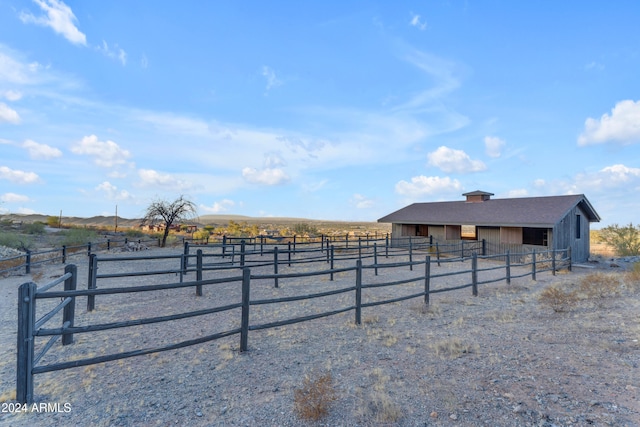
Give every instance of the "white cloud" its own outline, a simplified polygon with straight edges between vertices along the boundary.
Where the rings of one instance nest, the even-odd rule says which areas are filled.
[[[528,191],[525,189],[515,189],[507,192],[507,196],[508,198],[525,197],[528,195]]]
[[[145,187],[161,187],[167,190],[177,190],[182,191],[191,188],[192,186],[189,182],[182,180],[170,174],[161,173],[150,169],[139,169],[138,174],[141,180],[140,184]]]
[[[94,161],[98,166],[105,167],[111,167],[126,163],[126,159],[130,157],[130,152],[119,147],[114,141],[99,141],[96,135],[89,135],[91,136],[86,136],[80,141],[71,147],[71,151],[76,154],[83,155],[88,155],[94,157]]]
[[[410,25],[419,29],[420,30],[425,30],[427,27],[427,23],[423,21],[422,20],[420,15],[412,13],[412,17],[410,23]]]
[[[79,31],[75,24],[77,20],[70,7],[63,2],[58,0],[33,0],[42,10],[46,14],[37,17],[30,13],[24,11],[20,15],[20,19],[25,23],[32,23],[43,26],[49,27],[72,43],[82,45],[86,45],[86,37],[83,33]]]
[[[104,192],[109,199],[114,200],[128,200],[134,198],[132,194],[125,190],[118,191],[118,188],[114,185],[107,181],[105,181],[97,186],[95,189]]]
[[[103,40],[102,46],[96,46],[97,50],[104,54],[107,57],[111,59],[120,61],[123,66],[126,65],[127,55],[125,51],[116,44],[115,44],[113,48],[110,48],[106,41]]]
[[[350,201],[350,203],[359,209],[365,209],[370,208],[374,206],[374,201],[360,194],[355,193],[352,197]]]
[[[458,173],[467,173],[483,171],[487,168],[482,161],[477,160],[473,160],[462,150],[452,149],[445,146],[441,146],[436,150],[428,154],[428,161],[429,165],[437,167],[447,173],[457,172]]]
[[[266,168],[259,170],[254,168],[246,167],[242,169],[242,175],[245,180],[251,183],[270,186],[279,185],[288,182],[290,179],[288,175],[280,168]]]
[[[10,101],[16,101],[21,99],[22,97],[22,93],[18,91],[11,90],[7,90],[2,93],[3,97]]]
[[[26,140],[22,145],[22,147],[28,150],[31,159],[50,159],[60,157],[62,156],[62,152],[58,149],[45,144],[41,144],[36,142],[32,140]]]
[[[10,203],[20,203],[29,202],[30,198],[27,196],[14,193],[6,193],[1,196],[0,197],[0,201]]]
[[[0,102],[0,123],[5,122],[9,123],[16,124],[20,123],[20,118],[19,114],[4,103]]]
[[[397,183],[395,187],[396,193],[411,198],[419,198],[427,195],[431,195],[441,193],[446,193],[454,191],[459,191],[463,188],[461,184],[458,180],[447,177],[430,176],[430,177],[419,175],[421,176],[412,177],[410,182],[402,180]]]
[[[223,199],[222,201],[216,202],[211,206],[200,205],[198,210],[210,213],[215,214],[228,211],[235,206],[235,202],[231,200],[227,199]]]
[[[497,158],[501,156],[502,149],[506,144],[506,142],[498,137],[486,136],[484,139],[485,147],[485,151],[488,156],[493,158]]]
[[[277,87],[283,84],[283,82],[277,78],[274,70],[267,66],[262,66],[262,74],[266,80],[266,93],[273,88]]]
[[[602,115],[600,119],[588,118],[585,122],[585,128],[582,134],[578,138],[578,145],[582,146],[610,142],[619,142],[625,144],[640,142],[640,101],[625,100],[617,103],[611,111],[611,115],[606,113]]]
[[[32,172],[26,172],[19,170],[14,170],[9,168],[5,166],[0,166],[0,179],[4,179],[21,184],[29,184],[33,183],[38,182],[40,178],[36,173]]]

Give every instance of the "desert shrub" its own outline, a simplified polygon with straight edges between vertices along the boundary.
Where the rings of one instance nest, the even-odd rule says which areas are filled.
[[[2,218],[4,219],[0,219],[0,228],[11,228],[13,224],[13,221],[14,220]]]
[[[306,223],[298,223],[293,226],[293,230],[294,234],[299,235],[303,235],[301,236],[307,235],[311,237],[319,234],[317,227],[313,225]]]
[[[71,228],[63,232],[63,239],[62,244],[66,246],[70,246],[83,245],[89,242],[96,241],[98,237],[97,233],[93,230],[82,228]]]
[[[33,241],[29,237],[15,233],[10,232],[8,233],[2,232],[4,233],[0,233],[0,246],[4,246],[15,249],[22,250],[27,250],[33,248]]]
[[[579,290],[588,298],[604,298],[618,295],[620,292],[622,283],[620,275],[599,272],[595,273],[589,274],[580,279]]]
[[[558,286],[549,286],[540,293],[539,300],[540,303],[551,308],[556,312],[564,312],[568,310],[577,303],[578,299],[577,293],[574,291],[563,290]]]
[[[56,216],[48,216],[46,222],[46,223],[49,227],[53,227],[57,228],[60,227],[60,218]]]
[[[442,359],[449,360],[455,359],[465,354],[470,353],[477,349],[477,345],[462,342],[462,340],[456,337],[440,341],[431,344],[430,348],[434,351],[436,355]]]
[[[205,242],[208,242],[210,235],[209,231],[205,230],[199,230],[193,233],[193,239]]]
[[[147,236],[143,231],[134,228],[130,228],[125,231],[125,236],[128,238],[139,238]]]
[[[598,236],[599,240],[615,248],[618,255],[623,256],[631,256],[640,254],[640,226],[635,226],[631,223],[625,226],[620,226],[616,224],[601,229]]]
[[[32,223],[25,223],[22,227],[22,231],[27,234],[35,234],[39,235],[44,234],[45,230],[45,224],[41,222],[34,222]]]
[[[626,272],[625,277],[625,281],[628,287],[632,289],[636,289],[640,288],[640,262],[635,262],[630,270]]]
[[[329,410],[330,404],[337,398],[333,383],[332,375],[328,373],[323,374],[314,373],[306,375],[302,387],[294,390],[294,405],[295,411],[300,418],[308,420],[318,420],[326,416]]]

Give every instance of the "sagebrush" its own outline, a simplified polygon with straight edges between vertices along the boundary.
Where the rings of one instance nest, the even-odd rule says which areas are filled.
[[[312,373],[305,376],[302,387],[294,391],[294,402],[295,410],[300,418],[308,420],[319,420],[327,415],[331,404],[337,397],[333,384],[333,379],[331,373]]]

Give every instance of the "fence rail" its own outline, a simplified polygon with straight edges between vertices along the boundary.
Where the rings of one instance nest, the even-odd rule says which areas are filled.
[[[471,257],[435,259],[428,253],[420,260],[364,264],[362,251],[358,253],[362,258],[355,258],[355,266],[335,268],[330,258],[330,268],[303,273],[298,272],[282,274],[277,271],[277,256],[273,274],[253,274],[245,258],[238,275],[202,280],[202,273],[205,269],[202,250],[198,250],[196,266],[187,272],[196,272],[196,280],[137,286],[125,286],[97,288],[95,279],[85,290],[76,290],[77,272],[75,265],[68,265],[63,276],[41,287],[30,281],[20,286],[18,305],[18,338],[16,399],[22,403],[32,403],[34,396],[33,376],[37,374],[177,349],[234,335],[240,335],[240,351],[247,351],[249,332],[293,324],[353,311],[356,324],[361,324],[362,309],[422,297],[425,304],[430,304],[430,294],[472,288],[472,295],[478,296],[478,285],[505,280],[508,285],[513,277],[511,268],[524,267],[534,280],[537,273],[565,268],[571,269],[570,249],[560,251],[534,252],[527,262],[511,263],[512,258],[519,258],[522,254],[506,254],[483,256],[473,253]],[[61,336],[63,346],[73,343],[73,334],[86,333],[195,318],[210,314],[228,312],[239,309],[240,326],[211,334],[163,346],[134,349],[106,355],[40,365],[40,360]],[[74,325],[76,297],[85,297],[89,300],[99,295],[128,294],[189,288],[196,289],[196,296],[203,296],[202,288],[222,283],[241,284],[241,297],[236,301],[218,306],[168,315],[79,326]],[[317,276],[332,276],[339,273],[353,273],[354,278],[341,280],[340,287],[300,295],[251,299],[252,283],[274,280],[274,288],[278,288],[278,280]],[[252,307],[328,297],[334,295],[351,295],[351,302],[324,312],[296,316],[283,320],[256,319],[251,317]],[[423,288],[418,292],[375,300],[366,299],[374,288],[393,287],[412,282],[423,283]],[[374,279],[380,269],[408,268],[412,271],[414,267],[422,267],[423,273],[408,279],[380,282]],[[431,268],[442,263],[471,261],[470,268],[453,272],[434,274]],[[60,299],[61,303],[36,320],[38,301]],[[177,257],[171,256],[137,257],[103,258],[99,262],[107,262],[157,259],[163,262]],[[478,259],[493,259],[506,258],[505,265],[478,268]],[[505,270],[503,277],[479,280],[481,272]],[[96,267],[92,272],[94,278],[116,278],[134,276],[133,272],[118,274],[98,275]],[[43,327],[62,310],[63,314],[60,327]],[[461,285],[448,285],[445,277],[460,275],[465,283]],[[50,338],[44,345],[38,345],[39,352],[35,354],[37,338]],[[178,257],[181,261],[179,269],[185,270],[184,253]],[[374,271],[374,276],[365,279],[363,272]],[[64,282],[64,290],[52,290],[58,285]],[[335,252],[335,248],[325,246],[324,251]],[[93,253],[92,260],[96,264],[98,259]],[[404,250],[405,258],[411,252]],[[346,257],[341,259],[349,261],[352,257]],[[439,282],[439,286],[434,287],[434,282]],[[276,247],[273,254],[279,254]]]

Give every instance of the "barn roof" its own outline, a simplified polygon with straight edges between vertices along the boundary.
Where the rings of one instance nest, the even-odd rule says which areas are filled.
[[[443,225],[451,224],[486,226],[543,227],[553,227],[565,217],[575,206],[579,206],[585,214],[589,222],[600,222],[600,217],[583,194],[577,195],[494,199],[488,199],[481,202],[458,201],[442,202],[414,203],[379,219],[378,222],[389,223],[401,223]],[[477,195],[477,191],[465,195]]]

